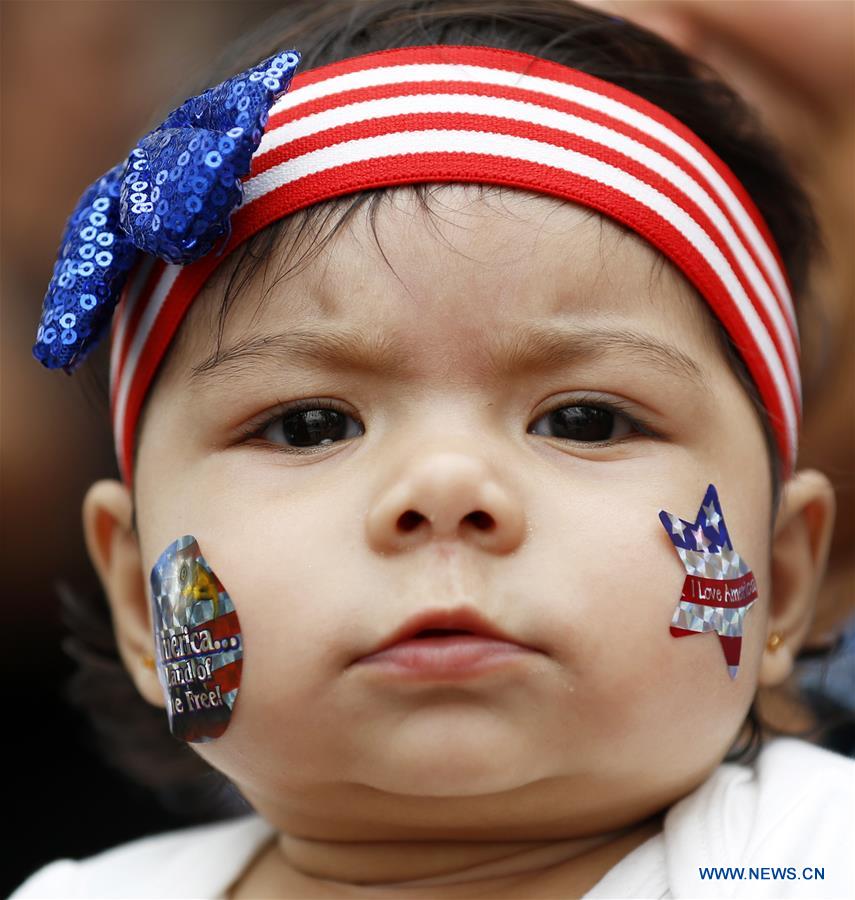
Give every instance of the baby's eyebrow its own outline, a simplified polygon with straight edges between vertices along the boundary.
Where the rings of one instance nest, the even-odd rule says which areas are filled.
[[[243,373],[257,377],[259,364],[275,369],[294,365],[311,369],[371,373],[402,379],[412,373],[412,351],[396,342],[391,336],[358,328],[298,328],[285,333],[247,335],[216,351],[189,370],[192,385],[211,385],[224,380],[232,381]],[[484,378],[512,377],[527,373],[548,372],[604,357],[619,356],[621,361],[652,366],[669,375],[688,379],[702,389],[710,389],[704,372],[691,356],[651,334],[622,327],[618,330],[551,323],[510,327],[504,326],[489,338],[485,353]]]
[[[490,368],[496,375],[516,375],[528,372],[545,372],[580,363],[611,356],[627,361],[650,365],[669,375],[688,379],[703,389],[709,389],[709,384],[703,371],[691,356],[651,334],[624,327],[612,328],[569,326],[552,324],[546,325],[521,326],[497,337],[496,346],[490,349]]]
[[[378,372],[392,376],[404,376],[409,368],[410,354],[386,335],[355,328],[298,328],[282,333],[243,336],[224,349],[215,350],[204,360],[190,369],[190,379],[193,383],[217,381],[226,378],[232,378],[253,363],[274,363],[278,366],[295,364],[310,368]]]

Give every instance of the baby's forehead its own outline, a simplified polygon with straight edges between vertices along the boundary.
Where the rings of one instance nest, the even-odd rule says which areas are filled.
[[[713,324],[700,296],[666,257],[636,234],[592,210],[558,198],[488,185],[439,184],[401,187],[360,198],[347,197],[292,215],[225,261],[197,297],[182,326],[169,357],[194,370],[250,335],[293,333],[322,326],[371,334],[379,351],[387,342],[445,340],[456,334],[472,346],[495,331],[509,333],[528,325],[548,328],[550,322],[626,333],[650,331],[678,343],[708,342]]]

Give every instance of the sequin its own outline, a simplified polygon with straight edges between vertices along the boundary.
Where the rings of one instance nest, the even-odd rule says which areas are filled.
[[[271,105],[287,90],[302,55],[291,50],[276,55],[187,101],[169,114],[162,124],[141,139],[125,160],[87,188],[68,221],[44,303],[33,353],[45,366],[73,371],[105,332],[130,271],[143,252],[175,264],[187,264],[209,253],[221,239],[228,240],[231,213],[243,200],[242,179],[249,173],[251,159],[258,147]],[[63,327],[61,333],[50,324],[55,320]]]
[[[120,164],[88,188],[66,225],[60,252],[44,302],[34,355],[47,366],[71,371],[88,348],[102,333],[112,313],[112,300],[97,299],[117,297],[138,251],[119,228],[118,211],[119,184],[125,165]],[[92,258],[102,263],[97,270]],[[99,249],[104,246],[110,246],[113,252]],[[60,330],[51,326],[54,321],[60,326]],[[99,223],[105,230],[99,233]]]

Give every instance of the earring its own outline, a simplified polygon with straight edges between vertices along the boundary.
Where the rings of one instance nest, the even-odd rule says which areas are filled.
[[[141,655],[141,659],[143,664],[146,668],[155,669],[155,661],[153,656],[146,653]]]
[[[767,642],[767,649],[771,652],[776,652],[783,642],[783,637],[781,633],[776,630],[769,635]]]

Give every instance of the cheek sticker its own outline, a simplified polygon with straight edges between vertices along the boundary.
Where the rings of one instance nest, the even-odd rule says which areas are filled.
[[[160,556],[151,572],[152,608],[158,674],[166,699],[170,730],[175,737],[188,742],[206,742],[221,736],[228,726],[239,688],[242,668],[243,644],[239,620],[229,595],[202,555],[196,539],[190,534],[173,542]]]
[[[690,522],[663,510],[659,511],[659,517],[687,572],[680,600],[672,618],[670,630],[673,637],[682,637],[697,633],[714,632],[718,635],[731,679],[735,678],[738,672],[745,615],[758,596],[756,582],[748,565],[733,548],[726,526],[715,487],[710,483],[694,521]]]

